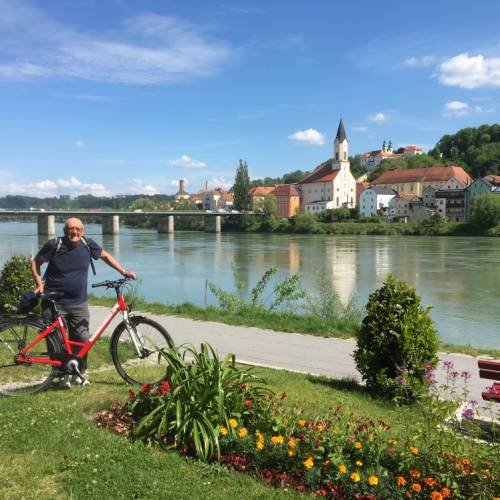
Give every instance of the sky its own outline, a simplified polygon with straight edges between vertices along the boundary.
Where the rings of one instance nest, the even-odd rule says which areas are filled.
[[[247,162],[251,178],[276,177],[295,170],[310,170],[333,155],[333,142],[340,118],[344,120],[351,155],[379,148],[385,139],[396,147],[415,144],[428,151],[445,133],[454,133],[461,128],[500,121],[500,2],[496,0],[383,1],[281,0],[140,0],[0,0],[0,196],[11,194],[42,196],[91,194],[98,195],[176,193],[180,179],[185,179],[187,191],[194,193],[205,186],[230,188],[240,159]]]

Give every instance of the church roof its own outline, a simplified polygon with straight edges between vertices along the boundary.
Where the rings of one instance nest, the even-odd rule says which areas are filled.
[[[299,196],[299,193],[297,189],[295,184],[279,184],[275,186],[274,195],[277,196]]]
[[[344,127],[343,121],[341,118],[340,120],[337,132],[336,139],[337,140],[338,139],[340,143],[341,142],[347,139]]]
[[[310,174],[301,181],[300,184],[313,183],[328,182],[334,180],[340,170],[332,170],[332,161],[330,160],[321,164]]]

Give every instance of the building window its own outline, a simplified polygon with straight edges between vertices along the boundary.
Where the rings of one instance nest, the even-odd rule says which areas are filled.
[[[336,161],[340,160],[339,159],[339,154],[337,151],[336,156]]]

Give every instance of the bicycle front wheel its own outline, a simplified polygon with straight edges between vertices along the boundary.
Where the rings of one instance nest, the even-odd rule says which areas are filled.
[[[1,323],[0,328],[0,395],[7,396],[13,396],[39,392],[48,388],[52,383],[57,371],[53,365],[41,362],[36,362],[16,363],[15,359],[19,352],[31,343],[44,330],[45,326],[43,322],[36,318],[23,318],[17,319],[13,318]],[[59,352],[59,345],[51,334],[32,348],[26,355],[27,359],[37,357],[42,362],[53,358],[55,353]]]
[[[131,325],[142,344],[143,352],[138,356],[132,337],[124,322],[120,323],[114,332],[111,339],[110,350],[114,364],[119,374],[127,383],[134,384],[155,383],[165,378],[168,365],[165,358],[161,355],[161,350],[167,350],[174,345],[172,338],[164,327],[151,319],[139,316],[131,316],[129,320]]]

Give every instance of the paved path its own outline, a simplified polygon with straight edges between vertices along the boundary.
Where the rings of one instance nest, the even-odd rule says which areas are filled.
[[[235,353],[237,361],[267,367],[284,369],[297,372],[328,376],[334,378],[354,378],[360,382],[361,378],[356,369],[352,354],[355,348],[355,342],[351,340],[317,337],[310,335],[280,332],[252,327],[235,326],[212,322],[199,321],[171,316],[155,315],[147,313],[146,315],[162,324],[169,332],[177,345],[189,343],[198,348],[201,342],[208,342],[221,357],[229,353]],[[476,358],[468,355],[439,353],[440,361],[452,361],[457,372],[469,371],[472,377],[468,382],[470,393],[469,398],[482,402],[481,393],[488,384],[487,380],[479,378]],[[91,331],[94,331],[103,320],[109,309],[105,308],[92,306],[91,311]],[[441,362],[436,374],[439,383],[445,383],[446,373]],[[108,331],[112,332],[113,325]]]

